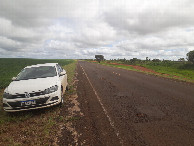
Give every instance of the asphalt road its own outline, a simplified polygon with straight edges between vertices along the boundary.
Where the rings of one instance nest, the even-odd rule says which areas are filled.
[[[114,146],[124,145],[128,146],[133,145],[162,145],[160,146],[168,145],[172,145],[176,146],[181,145],[194,145],[194,84],[186,83],[173,80],[152,75],[148,75],[143,73],[105,66],[94,63],[91,63],[80,61],[77,67],[77,77],[78,81],[77,88],[79,106],[83,115],[74,125],[79,134],[78,141],[78,145],[93,145],[98,146],[107,145]]]

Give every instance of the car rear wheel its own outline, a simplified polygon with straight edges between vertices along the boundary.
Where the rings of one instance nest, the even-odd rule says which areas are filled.
[[[60,101],[59,106],[62,106],[63,102],[64,104],[63,95],[63,90],[61,90],[61,103]]]
[[[70,90],[69,89],[69,85],[66,86],[66,91]]]

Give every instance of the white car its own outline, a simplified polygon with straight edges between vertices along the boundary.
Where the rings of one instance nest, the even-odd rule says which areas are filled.
[[[11,112],[34,109],[47,107],[63,103],[63,95],[66,89],[68,89],[67,76],[66,72],[61,66],[56,63],[48,63],[44,64],[39,64],[25,67],[18,75],[17,77],[13,77],[12,80],[13,80],[8,87],[4,90],[3,99],[3,107],[5,111],[10,112]]]

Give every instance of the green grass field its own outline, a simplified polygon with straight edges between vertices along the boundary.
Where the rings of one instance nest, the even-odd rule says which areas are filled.
[[[73,62],[73,60],[55,59],[32,59],[14,58],[0,58],[0,89],[7,87],[11,81],[12,77],[18,76],[16,75],[25,67],[31,65],[39,64],[44,63],[58,63],[62,66],[64,66]]]
[[[139,65],[153,70],[157,72],[163,74],[167,74],[171,76],[169,77],[178,77],[182,80],[188,81],[192,81],[193,83],[194,79],[194,66],[193,64],[177,62],[170,62],[166,63],[164,62],[160,62],[156,63],[150,62],[151,63],[143,64],[139,64]]]

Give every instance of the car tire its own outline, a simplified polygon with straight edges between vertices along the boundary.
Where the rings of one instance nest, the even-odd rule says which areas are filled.
[[[70,90],[69,89],[69,85],[66,86],[66,91]]]
[[[63,97],[63,90],[61,90],[61,100],[59,104],[60,108],[64,102]]]

